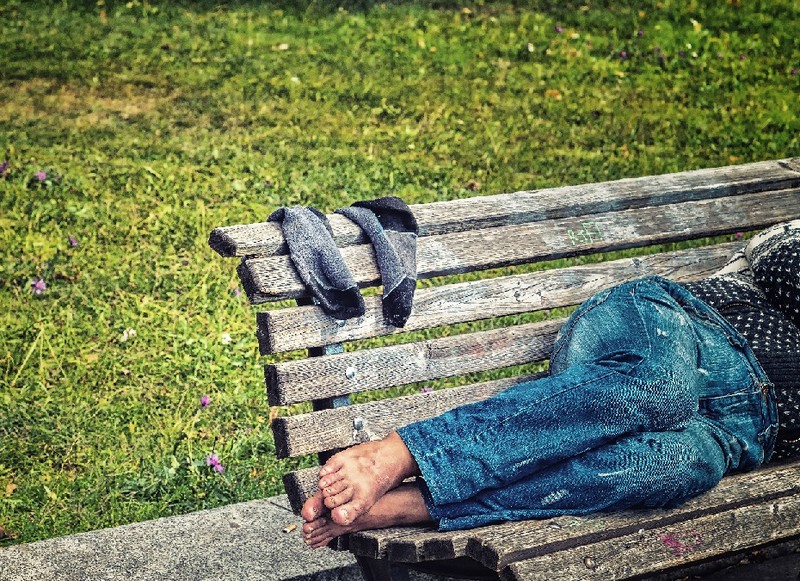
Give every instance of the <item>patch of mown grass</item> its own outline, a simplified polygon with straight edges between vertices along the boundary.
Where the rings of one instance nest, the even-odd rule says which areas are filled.
[[[0,183],[0,393],[0,526],[7,536],[0,543],[22,542],[279,493],[281,473],[303,461],[275,461],[250,307],[236,292],[234,265],[213,255],[205,241],[213,226],[258,220],[280,205],[313,204],[325,210],[393,192],[415,203],[518,190],[644,175],[797,155],[800,46],[796,31],[800,9],[795,2],[644,2],[635,8],[617,3],[482,2],[466,5],[446,2],[332,3],[314,2],[25,2],[12,0],[0,6],[0,53],[7,56],[0,71],[0,164],[8,158]],[[218,474],[205,461],[216,452],[226,469]],[[36,296],[30,283],[41,278],[48,288]]]

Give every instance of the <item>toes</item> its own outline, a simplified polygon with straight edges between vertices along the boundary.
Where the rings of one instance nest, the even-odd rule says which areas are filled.
[[[359,506],[354,503],[350,503],[343,506],[337,507],[331,511],[331,520],[335,523],[344,526],[350,525],[361,513]]]
[[[331,514],[331,518],[335,523],[340,525],[345,526],[349,524],[351,519],[350,518],[347,508],[343,507],[332,509]]]
[[[334,496],[346,490],[349,486],[348,482],[344,479],[343,479],[331,484],[321,489],[323,497],[329,497]]]
[[[354,493],[352,488],[348,487],[337,494],[330,496],[326,496],[324,499],[324,503],[326,507],[331,509],[349,502],[353,499]]]
[[[312,539],[308,539],[305,541],[308,546],[314,549],[325,547],[329,544],[334,537],[329,535],[324,536],[319,538]]]
[[[301,515],[303,519],[310,522],[318,518],[325,510],[322,493],[318,491],[314,495],[306,500],[301,510]]]
[[[318,528],[315,530],[307,534],[304,534],[304,538],[307,540],[315,541],[320,539],[321,537],[326,536],[331,537],[335,536],[335,532],[332,529],[332,525],[327,525]]]
[[[336,526],[329,523],[324,525],[320,526],[309,532],[305,532],[305,526],[304,529],[304,543],[312,548],[319,548],[328,545],[337,535],[335,530]]]
[[[339,471],[342,467],[344,463],[342,458],[337,454],[327,460],[327,461],[319,471],[319,475],[320,479],[327,476],[332,475]]]
[[[306,523],[302,525],[302,530],[305,535],[310,535],[318,531],[327,525],[328,521],[324,518],[319,518],[312,521]]]
[[[319,489],[323,490],[345,480],[345,474],[343,470],[341,470],[320,478],[318,485]]]
[[[323,490],[334,485],[343,481],[345,477],[344,472],[340,470],[320,477],[318,487]]]

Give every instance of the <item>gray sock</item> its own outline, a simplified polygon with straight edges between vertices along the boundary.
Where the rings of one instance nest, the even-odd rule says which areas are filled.
[[[285,239],[289,248],[289,255],[300,277],[320,306],[326,313],[338,319],[346,319],[361,316],[366,312],[364,302],[353,277],[332,237],[330,226],[324,214],[311,207],[285,207],[277,210],[269,216],[268,221],[279,222]]]
[[[386,323],[398,327],[403,327],[410,315],[416,283],[416,243],[418,228],[416,220],[407,204],[398,197],[391,196],[369,201],[357,202],[348,208],[335,210],[358,224],[369,238],[373,246],[383,285],[383,313]]]

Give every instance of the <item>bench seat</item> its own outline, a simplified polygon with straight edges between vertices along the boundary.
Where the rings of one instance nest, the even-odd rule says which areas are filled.
[[[317,455],[320,463],[339,449],[386,434],[400,426],[491,395],[543,372],[556,334],[570,309],[603,288],[647,275],[659,275],[681,282],[699,279],[717,270],[740,244],[738,234],[800,217],[800,159],[786,159],[735,166],[410,206],[420,226],[417,250],[418,287],[411,316],[402,330],[384,323],[379,294],[366,290],[366,315],[346,321],[333,319],[314,306],[289,259],[279,226],[269,222],[220,227],[213,231],[208,242],[220,255],[240,258],[238,273],[251,304],[257,305],[256,332],[261,353],[267,357],[265,376],[269,406],[294,406],[272,420],[278,458]],[[368,579],[404,578],[406,565],[461,576],[512,579],[580,579],[677,578],[730,562],[753,550],[785,551],[800,547],[800,460],[728,477],[715,489],[673,510],[640,511],[503,524],[443,534],[427,528],[409,527],[357,533],[337,542],[357,556]],[[335,241],[362,289],[381,284],[373,252],[358,228],[342,215],[329,215]],[[317,467],[287,473],[283,481],[295,512],[315,489]]]

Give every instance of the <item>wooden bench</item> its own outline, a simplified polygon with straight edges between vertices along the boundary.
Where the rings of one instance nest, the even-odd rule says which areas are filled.
[[[275,418],[272,424],[278,458],[317,454],[322,462],[331,452],[386,433],[399,426],[490,395],[538,373],[531,363],[545,361],[568,308],[607,286],[654,273],[680,282],[700,278],[718,269],[739,245],[732,235],[800,217],[800,158],[411,206],[420,225],[417,258],[420,280],[412,314],[404,330],[384,325],[378,293],[366,297],[367,313],[359,319],[337,322],[312,305],[288,258],[280,230],[273,222],[221,227],[213,231],[208,244],[221,255],[242,257],[238,272],[251,303],[294,298],[298,304],[257,313],[257,335],[262,355],[307,349],[307,358],[276,356],[265,366],[268,400],[273,407],[311,401],[306,413]],[[617,513],[493,525],[471,530],[441,533],[426,527],[396,528],[352,534],[338,543],[357,556],[367,579],[403,579],[407,566],[479,578],[528,579],[582,579],[675,578],[736,562],[749,552],[776,553],[800,548],[800,460],[726,478],[717,488],[675,509]],[[381,283],[371,249],[356,226],[340,215],[329,215],[335,238],[360,286],[371,287]],[[295,512],[315,489],[317,468],[307,468],[285,475],[285,487]],[[701,247],[674,250],[659,245],[702,238]],[[650,246],[648,253],[606,255],[599,253]],[[506,378],[487,380],[479,374],[506,369]],[[557,269],[547,261],[582,256]],[[362,394],[375,389],[384,399],[368,402]],[[485,271],[464,277],[445,276]]]

